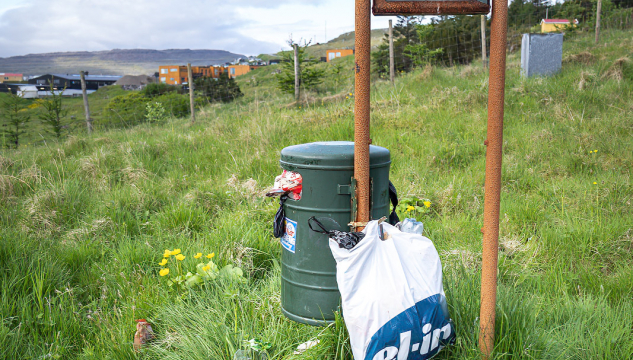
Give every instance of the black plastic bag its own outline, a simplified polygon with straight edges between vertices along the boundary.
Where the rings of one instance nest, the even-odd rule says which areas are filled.
[[[364,238],[365,234],[361,232],[346,232],[335,230],[326,230],[322,223],[320,222],[313,216],[308,220],[308,224],[311,230],[323,234],[327,234],[330,239],[335,240],[338,244],[340,248],[344,248],[348,250],[352,249],[354,247]],[[312,227],[312,222],[316,223],[321,229],[321,230],[316,229]]]
[[[389,216],[388,221],[389,224],[394,226],[399,222],[400,222],[399,218],[396,212],[396,208],[398,204],[398,198],[396,189],[392,182],[390,180],[389,185],[389,197],[391,202],[393,206],[393,210]]]
[[[285,202],[288,198],[288,194],[280,195],[280,206],[275,216],[274,221],[274,234],[275,238],[281,238],[285,233],[285,212],[283,206]]]

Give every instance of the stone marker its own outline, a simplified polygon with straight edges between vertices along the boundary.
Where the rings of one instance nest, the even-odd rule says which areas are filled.
[[[560,71],[562,64],[562,57],[563,37],[563,33],[547,33],[545,34],[523,34],[522,40],[521,59],[521,72],[524,76],[528,77],[541,75],[542,76],[552,75]]]

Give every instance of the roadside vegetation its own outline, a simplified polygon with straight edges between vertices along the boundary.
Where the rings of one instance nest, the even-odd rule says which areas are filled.
[[[279,153],[286,146],[314,141],[353,140],[353,64],[350,57],[319,65],[327,70],[323,83],[305,96],[302,106],[287,106],[295,100],[277,89],[276,66],[256,70],[236,80],[245,95],[231,102],[202,105],[195,122],[168,114],[163,122],[143,122],[127,129],[99,129],[91,137],[80,132],[0,154],[0,359],[233,359],[235,352],[256,346],[274,359],[351,359],[343,319],[324,329],[293,323],[280,314],[280,243],[272,236],[272,223],[278,204],[262,195],[280,172]],[[600,45],[594,45],[592,32],[565,39],[563,72],[550,78],[522,78],[519,73],[520,53],[510,52],[508,58],[500,232],[499,281],[495,359],[630,359],[633,355],[633,188],[631,180],[633,165],[633,81],[630,58],[633,48],[630,31],[605,31]],[[456,325],[457,343],[441,352],[438,359],[480,359],[477,348],[487,102],[487,75],[478,61],[450,68],[422,66],[398,77],[394,86],[375,75],[372,85],[372,143],[391,150],[391,178],[403,200],[430,199],[429,207],[415,215],[440,253],[450,313]],[[132,345],[137,318],[150,321],[157,337],[136,354]],[[103,108],[123,90],[103,88],[91,96],[91,107]],[[301,355],[292,355],[298,344],[317,339],[321,343]],[[69,115],[82,113],[81,99],[67,99]]]

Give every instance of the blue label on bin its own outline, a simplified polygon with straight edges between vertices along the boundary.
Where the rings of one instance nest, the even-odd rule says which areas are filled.
[[[285,232],[281,239],[281,243],[284,248],[290,252],[295,253],[296,238],[297,226],[297,222],[289,219],[285,217]]]

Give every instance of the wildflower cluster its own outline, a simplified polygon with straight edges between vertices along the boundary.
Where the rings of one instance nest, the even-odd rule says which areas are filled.
[[[205,259],[201,259],[204,253],[199,252],[191,257],[198,262],[195,266],[195,272],[187,271],[183,270],[187,256],[182,253],[181,249],[177,249],[171,250],[167,249],[164,251],[162,261],[158,263],[161,267],[158,274],[162,277],[168,276],[167,284],[170,286],[176,286],[182,288],[190,288],[202,284],[206,280],[213,280],[219,277],[224,277],[239,281],[243,281],[243,273],[241,269],[232,265],[227,265],[221,269],[211,260],[216,256],[214,252],[204,255]],[[192,265],[190,260],[187,265]],[[205,264],[206,259],[209,259]],[[169,269],[173,269],[173,272]],[[171,260],[171,265],[169,266]]]
[[[407,198],[401,200],[398,205],[396,210],[402,214],[403,213],[407,216],[414,217],[425,214],[429,212],[432,204],[430,200],[426,199],[422,199],[415,197]]]

